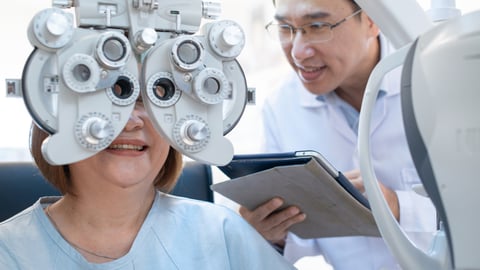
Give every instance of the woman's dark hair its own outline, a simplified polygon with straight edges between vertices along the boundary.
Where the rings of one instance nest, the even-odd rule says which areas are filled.
[[[37,125],[32,123],[30,135],[30,151],[35,162],[45,179],[58,189],[63,195],[68,193],[73,194],[69,168],[69,165],[61,165],[61,166],[49,164],[44,158],[41,152],[41,147],[43,142],[48,135],[45,131],[41,130]],[[154,181],[155,187],[164,192],[170,192],[175,185],[181,172],[183,164],[182,155],[170,146],[169,152],[164,165],[157,175]]]

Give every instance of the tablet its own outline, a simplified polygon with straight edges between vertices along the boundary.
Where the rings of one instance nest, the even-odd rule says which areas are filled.
[[[315,159],[321,167],[345,189],[349,193],[364,206],[370,209],[368,201],[364,195],[359,192],[343,174],[339,171],[324,157],[316,151],[310,150],[306,150],[302,151],[277,153],[268,153],[253,154],[235,155],[230,163],[224,166],[217,167],[227,176],[231,179],[237,178],[269,169],[280,166],[305,164],[313,159]]]
[[[307,218],[302,222],[291,226],[290,231],[302,238],[311,238],[349,236],[380,236],[367,200],[350,182],[350,181],[320,154],[314,151],[298,151],[285,153],[236,155],[229,164],[218,168],[232,179],[211,185],[212,190],[252,210],[275,197],[279,197],[284,200],[284,204],[279,210],[294,205],[300,208]]]

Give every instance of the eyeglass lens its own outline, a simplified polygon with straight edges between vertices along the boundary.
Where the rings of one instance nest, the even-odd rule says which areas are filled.
[[[321,41],[325,41],[330,39],[332,35],[332,32],[329,25],[323,23],[316,22],[309,24],[305,25],[302,27],[294,29],[291,25],[275,25],[273,24],[269,26],[273,29],[269,29],[270,32],[277,32],[278,38],[282,43],[289,42],[294,39],[295,35],[300,31],[302,35],[307,40],[316,42]]]

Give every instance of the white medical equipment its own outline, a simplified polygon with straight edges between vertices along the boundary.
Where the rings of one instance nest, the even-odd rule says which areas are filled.
[[[25,65],[21,80],[7,80],[7,94],[23,96],[27,108],[37,125],[50,134],[42,146],[42,154],[49,163],[57,165],[67,164],[87,158],[106,148],[122,130],[127,122],[137,100],[140,95],[149,114],[156,127],[172,146],[190,158],[210,164],[223,165],[229,162],[233,155],[233,146],[224,136],[234,127],[239,120],[250,97],[244,74],[236,58],[244,48],[245,36],[241,26],[230,20],[216,20],[220,14],[221,7],[218,1],[194,0],[53,0],[53,7],[38,12],[31,21],[28,31],[29,40],[34,49]],[[74,8],[75,15],[65,9]],[[202,24],[202,18],[209,19],[207,23]]]
[[[360,115],[359,140],[360,166],[370,204],[381,233],[389,247],[404,269],[480,269],[480,259],[477,248],[480,243],[480,214],[476,211],[480,203],[480,198],[477,194],[480,189],[477,173],[480,162],[480,115],[478,102],[480,95],[480,11],[460,16],[455,8],[455,1],[433,1],[433,7],[438,8],[438,12],[430,13],[436,24],[430,23],[427,16],[414,0],[355,0],[370,16],[400,50],[378,63],[371,75],[367,86]],[[435,206],[440,220],[440,228],[428,253],[424,253],[413,244],[404,233],[391,213],[376,182],[370,158],[369,140],[370,120],[373,107],[381,80],[386,73],[403,64],[401,93],[403,118],[410,151],[425,190]]]

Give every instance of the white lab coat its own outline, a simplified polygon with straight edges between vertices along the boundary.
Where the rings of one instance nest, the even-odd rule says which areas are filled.
[[[304,89],[294,73],[287,83],[267,97],[262,107],[262,112],[264,131],[264,152],[278,152],[302,150],[315,150],[321,153],[341,172],[359,168],[356,133],[351,129],[338,105],[339,97],[334,93],[326,94],[323,101],[318,100],[316,96]],[[400,205],[400,223],[407,234],[418,246],[426,250],[436,230],[436,218],[434,206],[429,199],[421,196],[412,191],[412,185],[420,183],[409,152],[404,132],[401,112],[400,93],[400,78],[401,68],[397,68],[384,78],[381,87],[387,93],[378,98],[372,115],[371,134],[372,161],[377,178],[386,186],[396,191]],[[285,257],[293,262],[302,257],[322,254],[329,263],[336,269],[399,269],[398,264],[381,238],[369,237],[351,237],[312,239],[306,240],[289,233],[285,250]],[[382,46],[382,57],[388,54],[390,50],[388,46]]]

